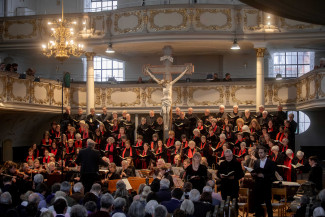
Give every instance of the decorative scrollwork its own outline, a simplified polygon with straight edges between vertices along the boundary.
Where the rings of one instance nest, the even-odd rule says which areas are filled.
[[[50,100],[50,84],[48,83],[33,82],[33,86],[31,90],[31,95],[34,102],[34,103],[41,104],[49,104]],[[45,99],[41,99],[37,98],[35,88],[38,87],[45,89],[46,93],[46,97]]]
[[[142,16],[142,11],[130,11],[132,12],[116,13],[114,16],[114,31],[120,34],[130,33],[132,32],[136,32],[140,30],[142,28],[144,21],[146,18]],[[132,28],[128,28],[122,29],[120,28],[118,22],[121,17],[131,17],[129,16],[133,16],[137,17],[137,24],[136,26]]]
[[[10,100],[20,102],[29,102],[31,93],[30,82],[30,80],[28,79],[19,79],[12,77],[8,77],[8,79],[7,92]],[[14,94],[14,85],[16,84],[25,86],[23,89],[25,90],[21,90],[24,95],[25,96],[17,96]],[[18,91],[16,88],[15,90]]]
[[[274,84],[274,95],[273,100],[274,102],[278,102],[282,104],[284,104],[295,103],[297,100],[297,94],[295,94],[295,98],[291,99],[288,96],[288,99],[283,99],[279,97],[278,93],[281,88],[288,88],[293,87],[297,88],[297,83],[286,83],[282,84]]]
[[[36,21],[35,19],[33,20],[6,20],[4,24],[4,38],[13,39],[26,39],[31,38],[36,36],[37,28]],[[29,34],[20,34],[14,35],[10,34],[9,29],[11,25],[15,25],[13,24],[20,24],[20,25],[24,24],[28,24],[32,25],[32,32]]]
[[[294,30],[309,29],[313,28],[315,25],[307,23],[300,23],[293,25],[288,24],[286,21],[287,19],[280,17],[281,27],[281,28],[285,28],[289,30]]]
[[[254,102],[254,100],[241,100],[236,97],[236,92],[241,89],[256,89],[256,86],[252,85],[243,85],[239,86],[233,85],[235,86],[231,86],[231,94],[230,92],[232,99],[232,101],[238,105],[252,105]],[[255,100],[255,97],[254,98]]]
[[[161,10],[150,10],[149,20],[150,26],[150,28],[154,30],[155,31],[159,31],[163,30],[167,31],[174,30],[181,30],[186,28],[189,18],[189,16],[186,9],[165,9]],[[182,21],[179,25],[175,26],[176,25],[171,25],[159,26],[155,24],[154,19],[156,15],[161,14],[159,13],[168,14],[176,13],[181,15],[183,20]]]
[[[110,105],[120,107],[132,106],[139,105],[141,104],[140,97],[140,88],[108,88],[107,91],[107,104]],[[119,103],[113,102],[111,97],[113,93],[117,93],[115,92],[124,92],[122,93],[132,92],[136,94],[136,98],[135,101],[131,102],[121,102]]]
[[[245,9],[244,12],[244,28],[245,30],[254,31],[261,30],[262,28],[262,19],[259,11],[254,9]],[[246,15],[250,14],[248,15],[256,14],[257,21],[257,25],[253,26],[249,26],[248,23],[248,16]]]
[[[232,26],[231,9],[196,9],[196,13],[195,18],[196,22],[196,26],[205,30],[221,30],[230,29]],[[226,17],[226,21],[224,24],[220,25],[210,25],[208,26],[202,23],[201,20],[201,15],[205,13],[209,13],[216,14],[220,13],[225,15]]]
[[[221,103],[223,103],[224,93],[223,88],[219,86],[220,87],[189,87],[188,94],[189,102],[194,104],[195,106],[202,105],[206,106],[215,105]],[[214,90],[217,92],[219,92],[219,99],[214,101],[198,101],[195,99],[194,98],[194,92],[198,90],[202,90],[205,91]]]

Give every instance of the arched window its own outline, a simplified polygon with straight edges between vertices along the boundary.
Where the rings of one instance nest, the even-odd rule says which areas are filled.
[[[124,81],[124,63],[125,62],[116,60],[100,57],[94,57],[94,76],[95,82],[102,82],[115,81],[113,80],[120,81]]]
[[[309,117],[304,112],[300,111],[288,111],[288,115],[292,113],[294,114],[294,121],[298,122],[297,123],[297,127],[296,134],[300,134],[306,131],[310,126],[311,122]]]

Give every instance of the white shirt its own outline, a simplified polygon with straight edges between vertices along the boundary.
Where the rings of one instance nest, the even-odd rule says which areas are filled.
[[[264,168],[265,166],[265,165],[267,158],[263,159],[265,160],[260,159],[260,168]]]

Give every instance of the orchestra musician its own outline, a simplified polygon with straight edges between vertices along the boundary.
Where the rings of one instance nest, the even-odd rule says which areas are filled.
[[[123,160],[121,163],[122,167],[120,171],[117,173],[121,176],[119,177],[122,178],[134,177],[136,176],[135,169],[135,168],[130,165],[129,164],[127,160]]]

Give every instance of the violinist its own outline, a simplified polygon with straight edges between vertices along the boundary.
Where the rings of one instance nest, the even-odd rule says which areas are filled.
[[[176,154],[174,158],[174,161],[172,165],[174,167],[182,167],[182,163],[181,156],[182,155]]]
[[[27,163],[30,169],[33,169],[34,163],[34,161],[30,159],[27,161]]]
[[[120,175],[117,173],[116,164],[114,163],[110,163],[108,167],[109,168],[109,172],[107,173],[105,181],[112,180],[120,179]]]
[[[55,162],[51,162],[47,164],[46,169],[48,175],[54,174],[55,173],[59,173],[58,169],[57,171],[56,169]]]
[[[136,176],[135,169],[134,167],[130,166],[127,160],[123,160],[121,163],[122,167],[120,171],[118,173],[122,179],[123,178],[134,177]]]

